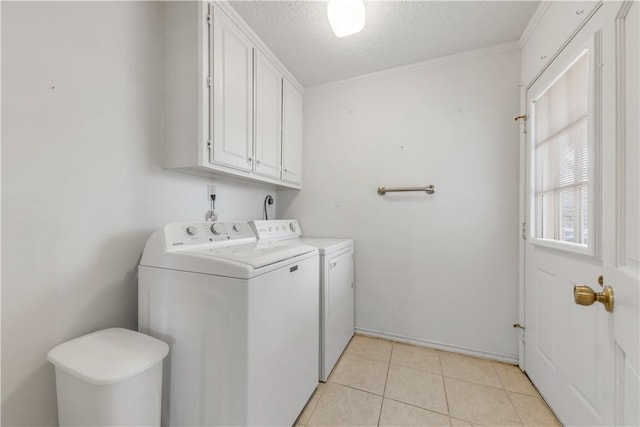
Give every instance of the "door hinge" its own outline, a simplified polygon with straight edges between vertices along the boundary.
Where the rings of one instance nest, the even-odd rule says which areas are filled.
[[[523,222],[522,225],[522,239],[526,240],[526,222]]]
[[[207,140],[207,148],[210,152],[212,149],[213,144],[212,140]]]
[[[212,85],[212,80],[211,76],[207,76],[207,78],[206,82],[208,87],[211,87]]]
[[[212,6],[210,3],[208,6],[207,15],[206,20],[207,18],[207,24],[210,25],[211,25],[212,19]]]

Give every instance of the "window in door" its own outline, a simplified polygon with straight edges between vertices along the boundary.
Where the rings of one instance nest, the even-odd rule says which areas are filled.
[[[590,175],[590,151],[589,130],[590,126],[589,103],[589,51],[585,49],[552,83],[533,100],[532,105],[533,124],[532,129],[533,173],[535,238],[540,241],[568,244],[577,249],[587,249],[590,244],[590,197],[592,193]]]

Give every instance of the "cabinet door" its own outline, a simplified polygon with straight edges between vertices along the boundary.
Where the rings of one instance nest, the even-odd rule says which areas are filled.
[[[274,65],[260,52],[255,49],[255,160],[254,173],[278,179],[280,178],[281,166],[282,118],[282,75]]]
[[[212,60],[213,80],[213,147],[210,153],[210,162],[250,171],[252,164],[253,116],[253,46],[250,40],[224,12],[216,8],[213,17],[213,51],[211,56]]]
[[[283,89],[283,121],[282,144],[282,180],[288,182],[299,184],[301,183],[302,167],[302,142],[303,102],[303,96],[284,78]]]

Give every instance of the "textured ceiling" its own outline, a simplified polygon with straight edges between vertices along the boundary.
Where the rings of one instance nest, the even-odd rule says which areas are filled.
[[[366,11],[365,29],[360,33],[338,39],[333,33],[327,20],[326,1],[236,1],[230,3],[274,53],[305,87],[339,80],[474,49],[518,40],[538,5],[538,1],[365,1]]]

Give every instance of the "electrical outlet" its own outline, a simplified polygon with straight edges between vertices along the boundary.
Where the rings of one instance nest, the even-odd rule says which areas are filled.
[[[214,185],[208,185],[207,188],[207,202],[210,203],[211,203],[212,199],[213,198],[211,197],[216,195],[216,186]]]

